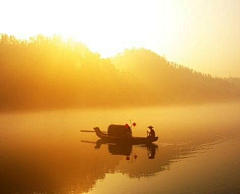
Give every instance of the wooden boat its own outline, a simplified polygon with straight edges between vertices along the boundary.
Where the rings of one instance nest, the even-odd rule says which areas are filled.
[[[94,130],[95,131],[97,136],[102,139],[108,142],[112,142],[116,143],[121,142],[128,143],[136,145],[141,144],[148,144],[154,142],[158,140],[158,137],[128,137],[128,138],[126,137],[112,136],[105,132],[103,132],[97,127],[95,127]]]

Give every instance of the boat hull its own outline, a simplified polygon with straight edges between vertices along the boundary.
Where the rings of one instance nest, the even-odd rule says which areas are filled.
[[[158,140],[158,137],[150,138],[137,137],[127,138],[118,138],[106,137],[102,137],[101,139],[107,142],[112,143],[110,142],[114,143],[118,143],[120,142],[126,144],[132,144],[136,145],[143,144],[147,144],[155,142]]]

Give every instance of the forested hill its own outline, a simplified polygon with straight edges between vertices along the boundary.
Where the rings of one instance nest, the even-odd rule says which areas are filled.
[[[127,50],[123,53],[111,59],[102,59],[98,53],[93,53],[85,45],[70,40],[66,41],[57,36],[50,38],[42,36],[33,37],[28,40],[19,40],[12,36],[4,35],[0,35],[0,111],[11,110],[62,108],[101,107],[139,106],[187,103],[198,103],[233,100],[239,99],[240,95],[240,87],[238,82],[215,78],[195,72],[187,68],[169,62],[151,51],[143,49],[137,49]]]
[[[186,103],[190,102],[199,103],[197,102],[218,101],[226,101],[232,99],[232,100],[240,97],[240,83],[239,78],[224,78],[222,79],[213,77],[208,74],[203,74],[186,67],[168,61],[164,58],[149,50],[143,49],[130,49],[132,50],[127,50],[123,53],[119,54],[111,59],[116,68],[121,69],[121,71],[130,73],[136,78],[152,90],[153,95],[158,97],[156,98],[163,102],[161,103],[182,102]]]

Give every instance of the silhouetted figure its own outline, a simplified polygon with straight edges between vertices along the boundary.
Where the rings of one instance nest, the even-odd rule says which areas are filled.
[[[150,132],[147,131],[148,135],[148,137],[154,138],[155,136],[155,131],[154,131],[152,126],[147,127],[150,129]]]
[[[126,131],[126,138],[132,138],[132,132],[131,127],[127,124],[125,125]]]

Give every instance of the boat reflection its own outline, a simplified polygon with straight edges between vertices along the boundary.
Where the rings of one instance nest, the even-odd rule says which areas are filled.
[[[133,155],[133,147],[135,146],[148,149],[147,150],[147,153],[148,159],[154,159],[156,154],[156,150],[158,147],[156,144],[152,143],[145,144],[141,145],[135,145],[131,143],[121,142],[113,142],[102,139],[100,139],[96,142],[95,147],[95,149],[100,149],[102,145],[107,145],[108,147],[108,152],[112,155],[119,155],[126,156],[126,160],[128,160],[130,159],[130,155]],[[87,141],[83,141],[81,142],[88,143],[95,143],[93,142]],[[137,159],[137,154],[135,153],[133,157],[135,158],[133,159]]]
[[[172,163],[191,156],[195,152],[203,151],[202,144],[196,144],[192,143],[186,144],[171,144],[163,145],[149,144],[143,145],[115,144],[111,142],[105,142],[101,140],[90,142],[92,144],[81,143],[77,137],[71,135],[69,139],[59,137],[53,140],[44,138],[40,136],[35,136],[26,140],[24,144],[15,140],[11,136],[1,144],[6,146],[0,146],[0,193],[69,193],[73,191],[76,193],[85,193],[91,190],[96,184],[97,180],[103,180],[108,173],[114,174],[119,172],[130,178],[138,178],[152,176],[161,171],[169,170]],[[33,147],[33,139],[35,143]],[[12,144],[13,140],[16,143]]]

